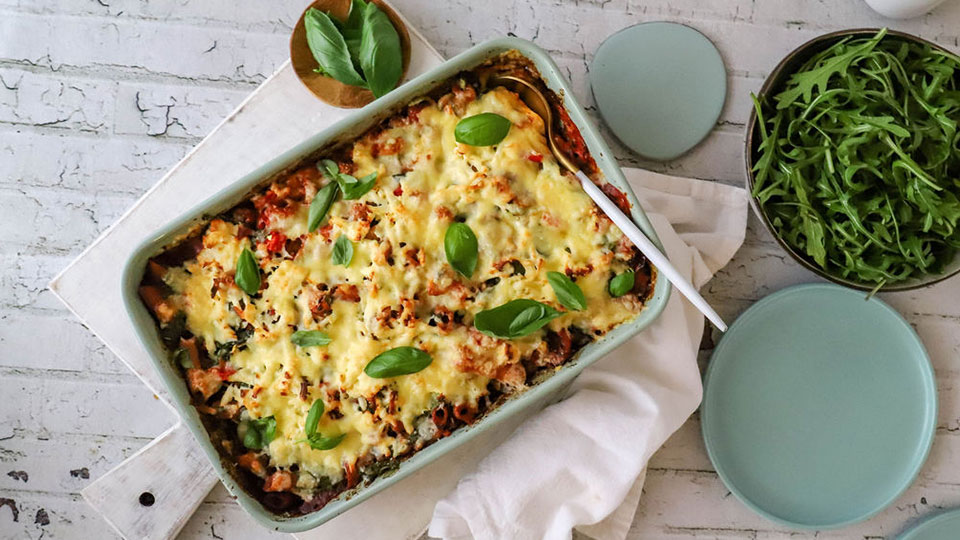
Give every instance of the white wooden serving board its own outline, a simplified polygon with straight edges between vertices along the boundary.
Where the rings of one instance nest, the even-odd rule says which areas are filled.
[[[175,217],[305,139],[354,111],[327,106],[305,89],[287,61],[73,262],[49,283],[51,291],[99,338],[169,407],[169,398],[125,314],[120,285],[124,263],[135,247],[148,235]],[[161,436],[83,490],[83,497],[125,538],[173,539],[216,482],[218,478],[187,428],[178,422]],[[405,20],[411,37],[409,79],[443,62],[443,57]],[[140,499],[145,492],[154,500],[148,507]],[[420,520],[412,534],[420,534]]]

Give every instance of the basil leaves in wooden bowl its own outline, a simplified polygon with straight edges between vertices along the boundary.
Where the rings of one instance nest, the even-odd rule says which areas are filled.
[[[761,89],[747,125],[746,156],[748,183],[754,210],[783,247],[805,267],[838,284],[869,291],[905,290],[924,286],[960,273],[960,57],[934,44],[898,31],[868,29],[843,31],[818,37],[795,50],[775,68]]]
[[[296,25],[290,41],[291,63],[298,77],[315,96],[334,106],[344,108],[359,108],[388,92],[399,84],[407,70],[410,58],[410,40],[409,35],[399,16],[388,6],[379,0],[316,0],[304,13]]]

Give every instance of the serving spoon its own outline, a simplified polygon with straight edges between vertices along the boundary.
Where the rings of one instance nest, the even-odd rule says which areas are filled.
[[[501,86],[518,88],[520,97],[529,108],[543,119],[546,127],[546,137],[548,145],[556,159],[579,180],[583,189],[591,198],[658,270],[685,297],[709,320],[722,332],[727,331],[727,325],[690,282],[683,277],[669,261],[624,212],[619,209],[579,168],[570,158],[557,147],[554,139],[552,113],[547,100],[541,91],[528,81],[518,77],[509,75],[492,75],[488,82],[488,86]]]

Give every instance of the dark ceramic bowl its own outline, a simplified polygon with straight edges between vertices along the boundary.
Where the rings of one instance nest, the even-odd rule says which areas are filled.
[[[757,95],[761,103],[779,93],[789,78],[800,66],[814,55],[845,38],[875,35],[881,29],[873,28],[836,31],[819,36],[803,44],[791,52],[772,70]],[[796,261],[807,269],[828,280],[837,284],[865,291],[877,290],[876,283],[854,281],[829,273],[812,262],[805,255],[798,252],[779,235],[757,200],[751,195],[750,199],[753,209],[768,230],[786,252]],[[941,274],[925,274],[881,287],[880,292],[912,290],[928,286],[951,277],[960,273],[960,253],[950,262]],[[752,108],[746,127],[745,154],[747,189],[752,194],[754,185],[754,160],[761,140],[757,123],[756,110]],[[886,36],[926,44],[933,48],[951,54],[955,54],[943,47],[918,37],[903,32],[888,30]]]

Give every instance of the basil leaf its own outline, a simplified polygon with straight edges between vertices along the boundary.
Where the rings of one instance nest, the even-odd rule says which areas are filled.
[[[419,372],[429,366],[433,360],[429,354],[415,347],[404,346],[385,351],[374,358],[365,366],[364,371],[367,375],[373,378],[387,378]]]
[[[235,274],[235,281],[239,287],[252,296],[258,293],[261,283],[260,270],[255,256],[249,248],[245,248],[237,259]]]
[[[276,419],[272,416],[246,421],[241,424],[246,430],[243,439],[244,446],[250,449],[259,450],[270,443],[275,438],[276,428]]]
[[[471,277],[475,270],[478,258],[478,240],[469,226],[464,223],[455,222],[448,227],[444,239],[444,248],[448,263],[458,272],[467,278]]]
[[[309,8],[305,14],[304,21],[308,45],[322,72],[327,75],[345,84],[363,87],[367,86],[354,67],[346,42],[328,14],[314,8]]]
[[[367,4],[362,0],[352,0],[351,7],[347,20],[342,24],[340,28],[355,68],[359,73],[360,69],[359,53],[362,35],[363,17]]]
[[[308,437],[307,440],[308,444],[315,450],[329,450],[339,445],[347,434],[342,434],[330,437],[326,437],[316,432],[314,435]]]
[[[587,306],[586,299],[582,291],[576,283],[574,282],[564,273],[551,271],[547,273],[547,279],[560,303],[569,309],[576,310],[584,310]]]
[[[627,271],[618,275],[611,279],[608,285],[608,290],[612,297],[619,297],[628,293],[634,288],[635,276],[633,271]]]
[[[378,6],[371,2],[364,8],[359,55],[360,65],[368,86],[375,96],[379,98],[395,88],[400,79],[402,72],[402,53],[399,35],[389,18]]]
[[[314,232],[323,221],[336,197],[339,188],[337,182],[331,181],[317,192],[310,206],[308,216],[308,232]]]
[[[494,113],[481,113],[461,120],[457,123],[454,133],[457,142],[475,146],[492,146],[502,141],[507,136],[512,123],[506,118]]]
[[[243,438],[243,444],[246,448],[256,450],[262,449],[262,440],[260,432],[248,425],[247,430]]]
[[[545,304],[529,299],[517,299],[497,307],[477,313],[474,318],[474,325],[476,329],[485,334],[494,337],[509,339],[525,336],[541,328],[554,319],[562,315],[562,313]]]
[[[349,266],[349,265],[352,260],[354,250],[352,242],[345,236],[341,234],[335,242],[332,251],[332,262],[337,265]]]
[[[328,335],[323,332],[316,330],[303,330],[292,333],[291,337],[291,342],[301,347],[322,346],[329,344],[332,340]]]
[[[340,187],[343,193],[344,200],[353,200],[358,199],[372,189],[376,182],[379,173],[375,172],[358,180],[354,176],[343,174],[339,174]]]
[[[305,432],[308,438],[314,436],[320,419],[323,414],[325,409],[324,404],[322,399],[315,400],[310,409],[306,418],[305,425]]]
[[[329,159],[324,159],[317,163],[317,168],[322,172],[323,172],[333,180],[337,181],[340,174],[339,167],[336,162]]]

